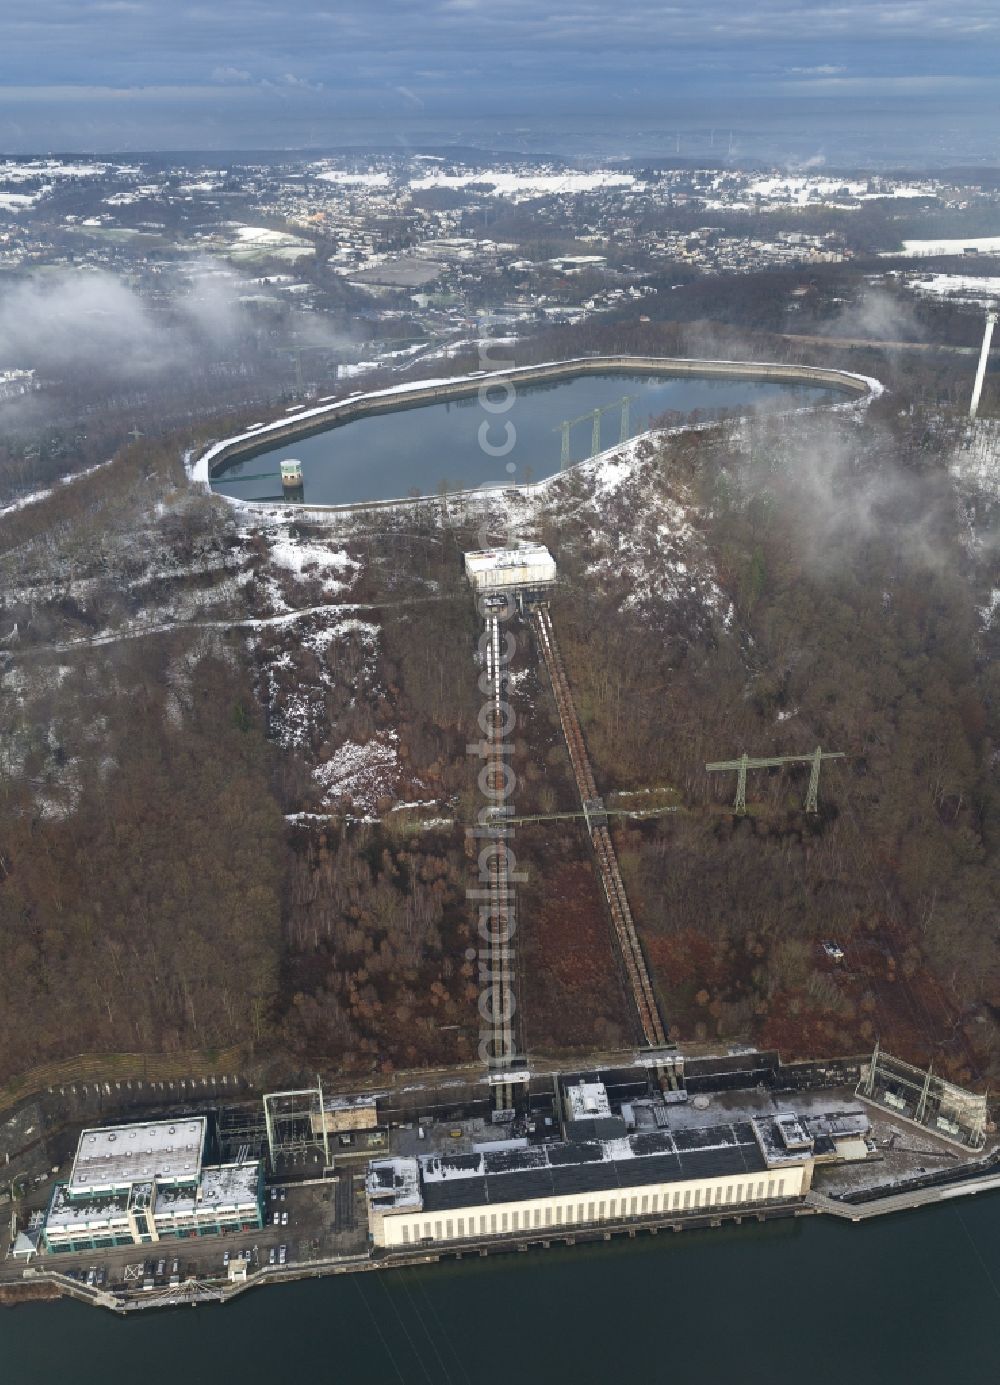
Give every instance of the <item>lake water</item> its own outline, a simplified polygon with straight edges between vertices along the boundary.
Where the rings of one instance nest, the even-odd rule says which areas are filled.
[[[225,469],[213,483],[216,491],[246,499],[282,499],[278,463],[292,457],[303,463],[303,501],[314,504],[349,504],[489,486],[502,486],[540,480],[560,470],[562,438],[560,424],[607,405],[615,406],[601,417],[601,445],[608,448],[620,440],[622,397],[632,395],[628,421],[632,434],[647,428],[650,420],[670,410],[682,415],[717,416],[723,412],[798,408],[847,397],[817,386],[691,376],[655,377],[623,372],[609,372],[562,379],[546,384],[519,385],[511,407],[502,412],[489,412],[476,396],[374,414],[260,452]],[[592,454],[592,421],[586,418],[570,429],[570,459],[577,462]],[[481,424],[490,425],[485,440],[492,448],[504,448],[511,436],[507,423],[513,426],[514,446],[500,456],[490,456],[479,443]],[[495,386],[488,397],[496,406],[507,403],[506,391]]]
[[[295,1284],[249,1292],[230,1305],[143,1312],[126,1321],[71,1301],[0,1311],[0,1379],[13,1385],[107,1385],[130,1379],[151,1385],[223,1380],[253,1385],[298,1379],[354,1385],[535,1385],[542,1382],[607,1382],[627,1378],[680,1385],[726,1380],[751,1385],[803,1379],[813,1385],[945,1382],[960,1385],[996,1380],[1000,1348],[1000,1196],[994,1194],[856,1225],[815,1218],[622,1240]]]

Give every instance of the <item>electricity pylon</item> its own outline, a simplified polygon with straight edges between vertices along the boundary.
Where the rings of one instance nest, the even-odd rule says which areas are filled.
[[[570,463],[570,431],[572,427],[587,420],[592,420],[591,458],[601,451],[601,419],[604,414],[620,408],[621,416],[619,442],[624,443],[630,434],[630,404],[638,400],[639,396],[624,395],[620,400],[587,412],[573,419],[564,420],[555,431],[561,431],[560,470],[565,470]]]
[[[845,758],[844,752],[824,752],[818,746],[812,754],[770,757],[748,757],[745,752],[736,760],[706,763],[705,769],[709,772],[737,771],[737,786],[734,810],[737,815],[746,814],[746,778],[748,770],[775,767],[795,763],[811,763],[811,769],[804,810],[809,814],[818,812],[818,790],[821,764],[823,760]]]

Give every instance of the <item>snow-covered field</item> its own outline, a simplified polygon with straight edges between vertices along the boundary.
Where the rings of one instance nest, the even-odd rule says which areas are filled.
[[[11,184],[32,181],[39,178],[52,179],[74,179],[94,177],[106,173],[111,166],[105,162],[78,162],[49,158],[25,160],[0,159],[0,182]],[[116,164],[115,171],[120,173],[135,172],[134,167]]]
[[[760,178],[749,182],[746,191],[751,198],[758,197],[765,201],[779,201],[801,206],[847,197],[863,201],[883,198],[902,199],[924,198],[936,196],[935,190],[928,185],[887,183],[870,186],[867,180],[840,179],[828,177],[787,175]]]
[[[967,249],[985,254],[1000,254],[1000,236],[965,237],[963,238],[922,239],[904,240],[902,252],[883,252],[884,256],[892,257],[902,255],[913,257],[920,257],[963,254]]]
[[[317,180],[339,185],[373,188],[387,187],[390,182],[389,174],[371,171],[359,172],[336,169],[328,169],[315,175]]]
[[[605,170],[588,172],[570,171],[551,173],[524,173],[487,169],[478,169],[460,174],[449,174],[435,170],[410,180],[410,189],[417,191],[438,188],[463,188],[473,185],[488,185],[496,196],[515,197],[584,193],[612,187],[633,187],[636,183],[635,175]]]
[[[880,199],[935,198],[938,194],[934,185],[916,182],[896,183],[891,180],[879,179],[872,181],[816,175],[778,173],[753,179],[733,190],[727,183],[727,175],[720,175],[713,181],[719,195],[709,195],[705,202],[706,210],[749,210],[831,206],[856,211],[864,202]]]
[[[106,173],[113,166],[105,162],[78,162],[53,158],[41,158],[26,160],[0,159],[0,210],[13,212],[32,209],[60,182],[94,177]],[[115,171],[123,175],[136,171],[129,166],[116,164]],[[20,186],[31,183],[40,184],[28,191],[19,191]]]
[[[264,256],[292,260],[314,254],[314,247],[306,239],[264,227],[242,226],[237,229],[235,240],[230,245],[228,253],[231,260],[253,260]]]
[[[12,211],[34,207],[43,196],[51,190],[51,185],[46,185],[32,193],[14,193],[0,190],[0,209]]]
[[[941,298],[964,303],[988,303],[1000,300],[1000,277],[981,277],[942,273],[912,280],[909,286],[917,296]]]
[[[273,245],[285,244],[291,242],[296,242],[298,238],[279,231],[267,228],[247,226],[240,226],[237,231],[238,240],[246,242]]]

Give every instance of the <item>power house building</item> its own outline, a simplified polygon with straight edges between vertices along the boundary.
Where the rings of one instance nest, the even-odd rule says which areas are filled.
[[[68,1182],[55,1184],[43,1223],[42,1242],[49,1252],[154,1244],[162,1239],[221,1234],[228,1230],[259,1228],[263,1223],[263,1166],[260,1161],[206,1166],[203,1161],[207,1132],[207,1118],[188,1116],[165,1121],[83,1130]]]
[[[704,1127],[645,1130],[636,1133],[535,1145],[519,1140],[482,1144],[469,1153],[386,1158],[370,1162],[366,1182],[370,1238],[375,1246],[391,1250],[496,1237],[556,1234],[585,1227],[800,1202],[809,1190],[815,1163],[866,1158],[868,1122],[861,1108],[805,1116],[790,1112]],[[594,1125],[610,1127],[616,1119],[598,1115]]]

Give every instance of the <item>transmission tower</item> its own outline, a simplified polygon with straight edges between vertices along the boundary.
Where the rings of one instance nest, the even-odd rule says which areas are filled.
[[[621,399],[587,412],[573,419],[568,419],[559,424],[556,430],[561,432],[560,470],[565,470],[570,464],[570,430],[578,424],[590,420],[592,424],[591,448],[590,457],[597,455],[601,449],[601,420],[604,414],[620,408],[621,416],[619,442],[624,443],[630,434],[630,404],[638,400],[639,396],[624,395]]]
[[[737,815],[746,814],[746,778],[748,770],[777,767],[788,764],[807,763],[811,765],[810,777],[804,806],[807,813],[816,813],[818,809],[818,793],[821,763],[825,760],[845,758],[844,752],[824,752],[818,746],[812,754],[770,757],[749,757],[745,752],[736,760],[707,763],[705,767],[707,772],[737,772],[737,785],[734,810]]]

